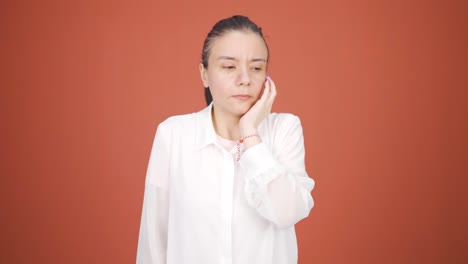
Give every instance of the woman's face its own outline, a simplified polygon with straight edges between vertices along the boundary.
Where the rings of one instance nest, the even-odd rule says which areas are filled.
[[[255,33],[248,31],[230,31],[221,36],[216,38],[212,43],[208,59],[208,68],[204,68],[200,63],[200,70],[203,83],[205,87],[209,86],[213,99],[214,107],[216,114],[220,113],[232,115],[240,117],[246,113],[254,104],[261,94],[265,83],[268,52],[263,39]]]

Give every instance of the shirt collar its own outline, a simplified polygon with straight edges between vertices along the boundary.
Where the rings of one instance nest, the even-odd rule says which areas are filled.
[[[210,103],[207,107],[197,113],[198,117],[197,137],[197,149],[201,149],[210,144],[216,144],[217,140],[216,132],[215,131],[213,125],[212,117],[212,113],[213,103]]]

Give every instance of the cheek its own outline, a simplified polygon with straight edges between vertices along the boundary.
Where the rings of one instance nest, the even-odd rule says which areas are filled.
[[[227,93],[226,84],[226,80],[222,78],[218,78],[220,77],[216,75],[212,76],[210,76],[209,81],[209,85],[211,93],[214,98],[223,97],[224,94]]]
[[[207,78],[208,76],[208,80],[209,86],[218,91],[227,91],[230,86],[235,82],[235,74],[231,73],[228,72],[228,73],[220,71],[213,70],[213,71],[208,73]]]
[[[210,87],[214,88],[212,89],[217,89],[217,90],[221,88],[223,83],[223,80],[219,78],[216,76],[212,76],[209,80]]]
[[[234,73],[228,73],[218,72],[212,71],[214,72],[209,72],[208,76],[208,80],[210,89],[213,96],[220,95],[225,93],[229,93],[230,88],[235,90],[236,76]],[[250,88],[252,92],[258,99],[261,95],[263,91],[265,83],[266,74],[258,74],[254,73],[250,76],[251,84]]]
[[[263,92],[263,90],[265,86],[265,77],[258,77],[255,82],[254,82],[252,87],[253,87],[255,95],[258,97],[256,98],[260,97]]]
[[[208,78],[209,83],[213,86],[214,85],[218,85],[224,83],[231,78],[230,76],[224,73],[218,71],[212,70],[214,71],[209,72],[207,76]]]

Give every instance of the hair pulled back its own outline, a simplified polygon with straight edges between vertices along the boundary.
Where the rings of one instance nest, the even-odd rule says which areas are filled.
[[[236,15],[231,17],[227,18],[221,20],[216,23],[208,34],[204,42],[202,53],[202,63],[204,68],[208,69],[208,60],[213,42],[218,38],[229,32],[234,31],[249,31],[258,35],[263,39],[267,48],[269,58],[269,53],[268,46],[263,35],[261,27],[259,27],[247,17],[239,15]],[[209,87],[205,87],[205,98],[208,106],[212,101],[212,96]]]

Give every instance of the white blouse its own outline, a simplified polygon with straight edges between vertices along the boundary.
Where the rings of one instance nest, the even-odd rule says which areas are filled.
[[[235,144],[229,152],[220,141],[213,128],[211,114],[212,104],[199,112],[191,114],[171,117],[158,126],[151,153],[147,174],[136,262],[140,264],[251,264],[284,264],[297,263],[297,244],[294,225],[303,218],[307,217],[314,203],[310,193],[314,186],[314,182],[306,173],[304,162],[304,146],[302,130],[299,118],[290,114],[271,114],[259,125],[258,132],[263,142],[256,145],[243,152],[239,162],[236,161],[237,148]]]

